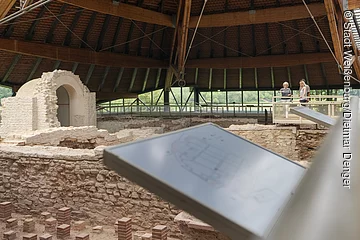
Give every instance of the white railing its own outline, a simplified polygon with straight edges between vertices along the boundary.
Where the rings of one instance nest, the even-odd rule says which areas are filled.
[[[291,113],[290,112],[290,108],[298,106],[304,106],[308,107],[313,110],[324,114],[329,116],[333,118],[336,118],[341,115],[343,99],[343,96],[321,95],[319,96],[311,96],[309,102],[305,103],[300,103],[299,97],[290,97],[290,102],[286,102],[281,100],[282,96],[277,96],[273,98],[273,110],[272,108],[273,123],[282,124],[316,124],[316,123]]]

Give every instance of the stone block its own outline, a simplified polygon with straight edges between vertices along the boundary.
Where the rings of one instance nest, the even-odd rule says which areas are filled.
[[[145,234],[141,236],[141,240],[152,240],[152,234],[148,233]]]
[[[82,234],[76,235],[75,240],[89,240],[90,239],[89,234],[84,233],[80,233]]]
[[[73,225],[73,230],[77,231],[81,231],[85,230],[86,225],[85,222],[86,221],[75,221]]]
[[[23,222],[23,232],[30,233],[36,232],[35,231],[35,223],[34,219],[30,219],[32,218],[28,219],[24,219],[26,220]]]
[[[12,210],[13,212],[13,207],[11,202],[3,202],[1,203],[0,204],[0,220],[6,220],[11,218]]]
[[[152,240],[167,240],[167,238],[168,228],[166,226],[162,225],[158,225],[153,228],[152,229]]]
[[[18,224],[18,223],[17,219],[13,218],[9,218],[11,219],[6,220],[6,229],[13,229],[17,228]]]
[[[103,229],[103,227],[101,226],[97,226],[93,227],[92,231],[95,233],[102,233]]]
[[[60,239],[66,239],[70,237],[70,225],[64,224],[63,224],[57,227],[57,238]]]
[[[37,234],[31,233],[28,234],[23,236],[23,240],[37,240]]]
[[[11,230],[10,231],[4,232],[3,237],[4,240],[15,240],[16,238],[16,232]]]
[[[40,240],[52,240],[52,237],[54,237],[50,234],[44,234],[40,236],[39,239]]]

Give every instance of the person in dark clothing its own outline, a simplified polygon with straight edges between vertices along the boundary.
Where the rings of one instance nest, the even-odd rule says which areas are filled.
[[[284,82],[283,84],[283,88],[280,89],[280,92],[282,96],[281,100],[283,100],[290,101],[291,99],[290,97],[292,96],[292,92],[290,88],[289,89],[289,85],[288,82]]]

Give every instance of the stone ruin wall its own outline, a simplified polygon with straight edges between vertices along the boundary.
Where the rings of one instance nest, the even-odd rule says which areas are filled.
[[[68,71],[56,70],[52,72],[43,73],[41,77],[28,82],[20,88],[15,97],[1,99],[2,106],[1,113],[1,119],[0,132],[1,138],[8,138],[15,133],[22,133],[46,129],[59,127],[60,123],[57,118],[57,108],[58,110],[56,90],[62,86],[67,89],[69,96],[70,104],[69,117],[71,126],[96,126],[96,98],[95,93],[91,93],[87,87],[83,84],[78,76]],[[21,109],[21,117],[19,114],[19,109]]]
[[[43,211],[55,213],[58,208],[68,206],[72,208],[74,218],[112,226],[116,219],[123,217],[132,217],[134,230],[149,230],[156,224],[168,225],[170,231],[169,236],[174,238],[187,240],[194,239],[227,239],[219,233],[189,229],[174,222],[174,217],[182,211],[139,186],[105,168],[102,163],[102,148],[88,149],[74,149],[46,146],[10,146],[0,145],[0,201],[10,201],[14,203],[16,210],[24,214],[29,213],[36,215]],[[321,141],[326,132],[325,130],[317,131],[297,130],[293,128],[278,128],[270,126],[249,125],[251,126],[230,126],[232,132],[284,156],[296,161],[308,161],[310,156]],[[306,152],[309,154],[300,156],[302,152]]]
[[[232,132],[266,148],[274,152],[296,161],[309,161],[314,155],[318,146],[320,146],[321,142],[327,133],[327,129],[319,130],[314,129],[308,130],[309,126],[306,125],[300,128],[298,127],[278,127],[274,125],[257,125],[257,119],[235,118],[201,118],[197,117],[176,119],[148,118],[123,118],[110,117],[106,118],[98,118],[97,125],[99,129],[105,129],[109,131],[109,133],[114,133],[123,129],[140,129],[145,127],[154,128],[154,127],[161,128],[165,132],[172,131],[209,122],[216,124],[224,128],[230,128]],[[235,127],[231,125],[236,125]]]
[[[97,120],[97,127],[100,129],[106,129],[110,133],[114,133],[124,129],[138,129],[144,127],[159,127],[163,128],[165,132],[177,130],[209,122],[216,124],[224,128],[227,128],[231,125],[258,124],[258,120],[249,118],[202,118],[198,117],[180,118],[142,118],[138,117],[134,118],[130,117],[99,117]]]

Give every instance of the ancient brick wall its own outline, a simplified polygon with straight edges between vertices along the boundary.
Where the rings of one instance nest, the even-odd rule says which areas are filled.
[[[217,233],[202,234],[194,230],[181,229],[174,221],[175,216],[181,211],[172,205],[124,178],[105,168],[102,163],[102,152],[101,148],[91,149],[74,149],[38,146],[12,146],[0,145],[0,201],[12,201],[19,212],[35,214],[44,211],[55,213],[56,209],[66,206],[73,208],[73,217],[112,226],[117,218],[126,217],[132,217],[135,230],[150,230],[154,225],[159,224],[167,225],[170,230],[170,236],[182,239],[203,239],[198,236],[207,236],[208,240],[223,239],[222,235]],[[322,140],[327,131],[316,131],[298,130],[289,127],[279,128],[272,126],[249,125],[247,126],[233,126],[229,128],[232,132],[293,160],[309,160],[310,156],[305,157],[299,155],[310,145],[315,149]]]
[[[103,224],[113,225],[116,219],[126,216],[132,218],[135,230],[143,230],[150,229],[157,224],[163,224],[169,227],[173,236],[179,232],[177,225],[172,220],[180,211],[151,193],[108,170],[103,166],[101,151],[96,154],[97,150],[78,149],[63,149],[55,147],[2,147],[0,149],[0,201],[13,201],[16,210],[22,213],[31,213],[35,214],[44,211],[55,213],[57,209],[66,206],[72,207],[76,214],[84,220],[90,219],[91,221]]]
[[[295,151],[297,143],[296,139],[297,133],[297,129],[294,127],[282,127],[259,125],[246,125],[242,126],[232,126],[228,129],[235,134],[240,136],[246,139],[278,154],[295,161],[299,161],[298,151]]]
[[[7,127],[0,127],[0,135],[3,135],[3,133],[13,133],[11,134],[17,133],[34,129],[36,129],[37,123],[37,112],[32,110],[36,109],[37,103],[36,98],[15,98],[11,97],[9,98],[5,98],[1,99],[1,105],[3,106],[1,114],[1,125]]]

